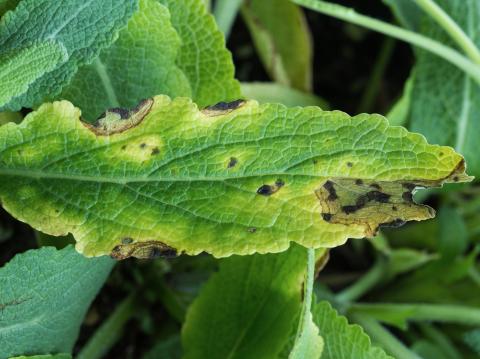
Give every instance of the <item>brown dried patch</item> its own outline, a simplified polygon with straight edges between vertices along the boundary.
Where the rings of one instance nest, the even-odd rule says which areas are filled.
[[[244,105],[246,101],[241,99],[240,99],[230,102],[220,102],[212,106],[207,107],[201,111],[204,115],[211,116],[217,116],[227,114],[239,108]]]
[[[125,241],[126,237],[122,240],[122,244],[120,244],[114,247],[111,253],[111,257],[117,260],[122,260],[131,257],[142,259],[152,259],[156,258],[161,257],[169,258],[177,256],[177,252],[175,248],[170,247],[162,242],[158,241],[133,242],[131,238],[127,237],[130,241]]]
[[[103,114],[93,124],[83,123],[85,126],[97,135],[106,136],[123,132],[140,124],[142,121],[150,111],[154,102],[152,98],[141,101],[138,106],[130,110],[118,108],[109,109]]]

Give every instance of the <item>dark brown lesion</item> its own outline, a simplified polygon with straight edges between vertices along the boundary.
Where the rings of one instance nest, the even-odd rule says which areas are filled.
[[[153,241],[135,242],[131,237],[124,237],[121,242],[123,243],[114,247],[111,253],[111,257],[117,260],[122,260],[131,257],[142,259],[153,259],[158,257],[169,258],[176,257],[177,253],[176,249],[169,246],[159,241]]]
[[[106,136],[122,132],[139,125],[148,114],[153,106],[154,100],[150,98],[142,101],[133,109],[113,108],[108,110],[101,115],[95,122],[91,124],[83,122],[83,125],[89,129],[97,135]]]
[[[413,203],[413,192],[416,187],[424,187],[436,184],[423,181],[413,182],[383,181],[376,181],[356,178],[332,178],[325,181],[315,192],[321,206],[321,216],[323,220],[329,223],[349,225],[360,225],[364,227],[366,237],[374,236],[380,226],[399,226],[410,220],[419,220],[431,218],[434,212],[430,207]]]
[[[269,184],[265,184],[261,186],[257,189],[257,194],[265,196],[269,196],[279,191],[285,184],[285,182],[281,179],[277,179],[274,184],[270,185]]]
[[[232,168],[236,166],[238,162],[238,159],[235,157],[230,157],[229,161],[227,165],[227,168]]]
[[[228,102],[220,102],[214,105],[204,108],[201,112],[206,115],[210,116],[214,116],[223,115],[231,112],[239,108],[244,105],[246,101],[242,99],[239,99],[234,101]]]

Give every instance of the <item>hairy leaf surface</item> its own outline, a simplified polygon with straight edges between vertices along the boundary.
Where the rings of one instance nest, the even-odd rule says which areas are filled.
[[[210,278],[198,297],[189,309],[182,335],[185,358],[191,359],[200,358],[222,359],[227,358],[274,358],[282,349],[300,312],[302,284],[306,268],[306,249],[294,244],[287,252],[276,254],[244,256],[234,256],[221,261],[219,271]]]
[[[314,248],[338,246],[348,239],[374,235],[380,225],[399,225],[408,220],[423,220],[434,216],[431,208],[413,203],[412,192],[417,186],[439,186],[444,182],[468,181],[463,158],[448,147],[428,145],[423,136],[409,133],[402,127],[390,127],[386,119],[378,115],[360,115],[353,118],[339,111],[327,112],[315,107],[289,108],[276,104],[259,105],[256,101],[224,103],[200,111],[188,98],[171,99],[163,95],[143,102],[132,111],[113,109],[95,124],[82,123],[78,109],[66,101],[43,105],[20,124],[7,124],[0,128],[0,197],[5,208],[19,219],[46,233],[57,235],[73,233],[77,241],[77,249],[88,256],[110,254],[121,260],[129,256],[149,257],[206,251],[216,256],[284,251],[292,241]]]
[[[15,97],[6,105],[4,109],[17,110],[22,107],[33,107],[47,98],[54,98],[74,75],[78,66],[92,61],[99,53],[101,49],[107,47],[116,39],[118,30],[126,24],[129,18],[137,8],[138,0],[109,0],[101,1],[87,0],[81,3],[74,0],[57,1],[53,0],[22,0],[13,11],[7,12],[0,23],[0,58],[29,46],[33,43],[40,43],[53,40],[64,46],[68,56],[68,60],[57,64],[53,70],[39,77],[29,85],[28,91]]]
[[[76,252],[71,245],[61,250],[57,250],[52,247],[44,247],[17,255],[0,270],[0,358],[8,358],[12,356],[34,353],[47,353],[70,352],[77,337],[79,328],[83,320],[84,314],[114,265],[110,258],[86,258]]]
[[[230,53],[225,47],[224,35],[218,29],[213,16],[206,11],[204,0],[158,0],[168,8],[171,15],[171,21],[181,39],[182,45],[177,56],[176,63],[182,70],[189,81],[191,90],[191,97],[200,108],[222,101],[231,101],[240,97],[240,85],[234,78],[234,67]]]
[[[478,154],[478,135],[480,131],[480,86],[461,70],[442,59],[426,51],[418,50],[411,100],[411,128],[425,135],[430,142],[450,145],[463,154],[469,163],[471,173],[476,176],[480,175],[480,158]],[[476,0],[438,0],[437,2],[474,42],[478,46],[480,46],[480,2]],[[455,47],[455,43],[450,39],[449,35],[432,20],[426,16],[422,28],[423,34],[447,45]]]
[[[0,88],[0,106],[3,106],[13,98],[27,92],[29,87],[33,82],[65,61],[68,57],[65,47],[60,43],[53,41],[47,41],[42,43],[36,44],[4,54],[0,58],[0,83],[2,84]]]
[[[318,326],[324,340],[324,348],[321,359],[394,359],[389,356],[380,348],[372,346],[370,339],[360,326],[356,325],[350,325],[345,317],[339,315],[331,306],[328,302],[325,301],[315,304],[312,310],[315,324]]]
[[[143,99],[158,94],[166,94],[172,97],[184,96],[191,97],[190,83],[184,73],[177,65],[176,61],[182,41],[170,21],[170,14],[167,8],[155,0],[141,0],[140,9],[130,20],[127,27],[120,32],[118,40],[111,46],[103,51],[100,55],[92,64],[81,67],[72,81],[64,90],[61,97],[69,100],[81,109],[83,117],[89,120],[94,120],[107,108],[133,106]],[[213,98],[213,103],[218,99]]]

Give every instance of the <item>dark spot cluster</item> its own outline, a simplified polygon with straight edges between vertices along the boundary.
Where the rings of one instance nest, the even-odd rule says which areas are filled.
[[[234,157],[230,157],[227,167],[228,168],[232,168],[238,163],[238,159]]]
[[[324,183],[323,187],[325,188],[325,189],[329,194],[328,198],[326,198],[330,201],[333,201],[339,198],[334,187],[334,183],[332,181],[328,180]]]
[[[391,227],[396,228],[402,226],[407,222],[399,218],[398,218],[389,222],[383,223],[380,224],[380,227]]]
[[[158,147],[154,147],[151,152],[151,155],[156,155],[160,153],[160,151]]]
[[[277,179],[274,185],[269,185],[265,184],[261,186],[257,189],[257,194],[265,196],[269,196],[275,193],[276,192],[285,185],[284,181],[280,179]]]
[[[346,214],[353,213],[364,207],[367,203],[372,201],[380,203],[388,203],[391,196],[388,194],[375,190],[368,192],[364,195],[359,196],[356,201],[355,205],[350,205],[342,206],[342,211]]]
[[[151,248],[148,254],[148,259],[153,259],[161,257],[166,258],[173,258],[177,256],[177,253],[175,249],[171,248],[165,248],[155,247],[155,246]]]
[[[224,111],[233,110],[241,106],[245,101],[241,99],[240,99],[230,102],[220,102],[214,105],[210,106],[206,108],[207,110],[218,111]]]

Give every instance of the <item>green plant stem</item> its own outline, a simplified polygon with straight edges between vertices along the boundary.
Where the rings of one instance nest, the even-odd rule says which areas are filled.
[[[418,6],[422,8],[427,14],[441,26],[458,45],[473,62],[480,64],[480,52],[479,50],[470,38],[454,20],[439,6],[432,0],[415,0]]]
[[[382,280],[384,276],[385,270],[385,259],[380,257],[368,272],[363,276],[356,282],[350,286],[340,292],[336,296],[336,300],[341,303],[347,303],[355,301],[361,297],[370,290]]]
[[[301,315],[297,332],[296,334],[295,343],[297,343],[304,332],[306,332],[309,325],[310,325],[309,320],[311,320],[309,313],[311,309],[313,293],[313,288],[315,272],[315,250],[310,248],[307,251],[307,264],[306,277],[304,285],[304,301]]]
[[[374,342],[380,345],[390,354],[399,359],[423,359],[410,350],[378,322],[366,315],[356,313],[349,316],[352,320],[362,326],[363,329],[367,332]]]
[[[291,0],[294,2],[315,11],[373,30],[398,39],[419,47],[431,52],[450,62],[473,78],[476,82],[480,84],[480,67],[459,52],[453,49],[427,37],[388,23],[363,15],[357,13],[353,9],[336,4],[317,0]]]
[[[462,359],[461,355],[455,347],[448,336],[430,324],[424,323],[419,323],[419,327],[423,334],[438,346],[443,352],[447,354],[449,358],[454,359]]]
[[[432,321],[456,323],[466,325],[480,326],[480,309],[472,307],[457,305],[429,304],[393,304],[385,303],[377,304],[357,303],[351,305],[349,309],[351,313],[358,313],[364,315],[368,315],[381,320],[378,314],[385,313],[389,313],[393,316],[397,313],[409,320],[414,321]]]
[[[388,36],[384,41],[380,50],[380,53],[375,63],[371,74],[369,79],[367,88],[363,95],[357,113],[370,112],[375,99],[379,91],[382,78],[385,72],[387,66],[392,55],[395,43],[394,39]]]
[[[94,359],[101,358],[105,355],[121,336],[124,327],[126,323],[134,314],[136,307],[136,294],[130,294],[127,298],[122,301],[115,309],[111,316],[100,326],[82,349],[76,358],[77,359]]]
[[[225,38],[229,37],[230,32],[243,0],[217,0],[214,7],[213,12],[215,18],[219,29],[224,33]]]

